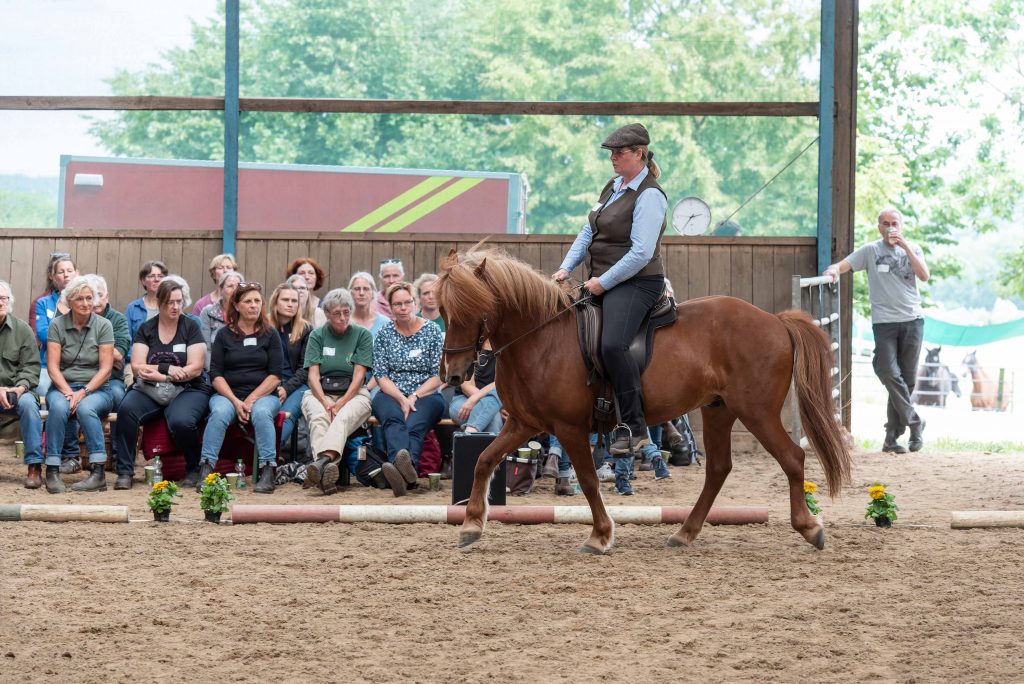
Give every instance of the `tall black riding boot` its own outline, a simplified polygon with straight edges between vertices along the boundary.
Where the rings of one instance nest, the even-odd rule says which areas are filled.
[[[105,463],[93,463],[91,466],[90,475],[84,480],[77,483],[72,486],[72,491],[106,491],[105,468]]]

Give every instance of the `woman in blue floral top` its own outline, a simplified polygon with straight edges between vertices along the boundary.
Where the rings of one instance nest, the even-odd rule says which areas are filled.
[[[406,490],[416,485],[417,466],[425,437],[441,418],[444,410],[444,400],[438,392],[441,382],[438,375],[444,337],[438,326],[415,315],[415,303],[412,284],[402,282],[391,285],[387,291],[387,299],[395,320],[384,326],[374,340],[374,375],[381,389],[372,401],[372,409],[384,432],[389,463],[382,470],[396,496],[404,495]]]

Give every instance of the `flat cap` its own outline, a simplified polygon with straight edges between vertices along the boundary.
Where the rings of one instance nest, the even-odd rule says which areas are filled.
[[[634,123],[622,127],[611,133],[604,141],[601,146],[602,148],[613,149],[643,145],[649,145],[650,141],[650,137],[646,128],[642,124]]]

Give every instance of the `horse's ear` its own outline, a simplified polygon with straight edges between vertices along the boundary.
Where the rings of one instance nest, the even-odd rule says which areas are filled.
[[[457,250],[452,247],[447,256],[442,258],[440,265],[442,271],[447,271],[457,264]]]
[[[473,273],[478,277],[482,277],[485,269],[487,258],[485,257],[476,268]]]

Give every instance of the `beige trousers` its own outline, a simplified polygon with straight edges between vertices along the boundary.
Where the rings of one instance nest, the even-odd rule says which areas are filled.
[[[348,437],[368,420],[371,414],[371,404],[369,392],[362,387],[331,421],[326,409],[315,397],[311,391],[306,392],[301,403],[301,409],[308,425],[309,435],[315,458],[328,449],[342,454]],[[326,394],[327,398],[333,402],[343,396]]]

